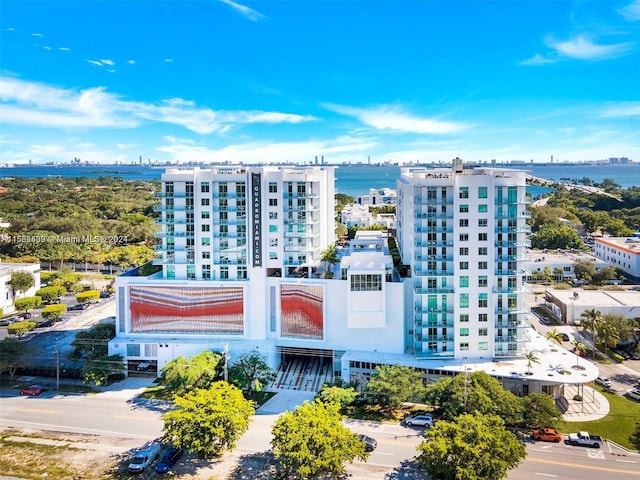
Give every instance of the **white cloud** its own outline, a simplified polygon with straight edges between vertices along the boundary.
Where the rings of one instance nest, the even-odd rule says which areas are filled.
[[[44,35],[39,33],[32,33],[31,35],[35,37],[44,37]]]
[[[384,105],[374,109],[366,109],[362,108],[338,105],[328,103],[323,105],[330,110],[343,115],[354,117],[363,123],[379,130],[416,133],[425,134],[446,134],[456,132],[468,127],[464,124],[442,121],[435,119],[417,117],[401,111],[398,107]]]
[[[621,56],[627,54],[634,48],[634,44],[630,42],[626,42],[606,45],[600,45],[593,42],[585,36],[581,35],[563,42],[555,40],[549,37],[546,41],[547,46],[553,49],[560,56],[582,60],[604,60]]]
[[[166,63],[172,63],[173,61],[173,59],[169,58],[165,58],[164,61]]]
[[[640,117],[640,102],[623,102],[615,105],[610,105],[603,109],[600,113],[601,116],[606,118],[619,117]]]
[[[225,132],[237,125],[250,124],[302,123],[315,120],[313,116],[276,112],[252,111],[217,111],[204,107],[199,107],[192,101],[179,98],[175,98],[156,103],[149,103],[126,101],[100,87],[81,90],[66,90],[33,82],[28,82],[6,77],[0,77],[0,113],[7,123],[58,128],[85,127],[107,127],[130,128],[139,125],[141,119],[170,124],[180,125],[196,133],[204,134]]]
[[[46,50],[50,50],[48,51],[52,50],[50,46],[46,46],[42,47]]]
[[[132,59],[130,60],[128,60],[127,63],[132,65],[136,63],[136,61]]]
[[[244,5],[239,4],[230,0],[220,0],[220,2],[230,6],[236,11],[248,19],[252,21],[257,21],[265,17],[264,15]]]
[[[630,21],[640,21],[640,0],[634,0],[628,5],[616,11],[621,15],[622,15],[625,20]]]
[[[103,65],[100,61],[94,60],[89,60],[88,58],[87,62],[95,66],[102,67]]]
[[[553,63],[555,60],[551,58],[547,57],[545,57],[537,53],[534,56],[528,59],[519,62],[520,65],[540,65],[544,64]]]
[[[115,62],[109,59],[102,59],[99,61],[103,64],[110,66],[114,66],[115,64]]]
[[[59,50],[62,51],[70,51],[71,49],[67,47],[60,47]]]

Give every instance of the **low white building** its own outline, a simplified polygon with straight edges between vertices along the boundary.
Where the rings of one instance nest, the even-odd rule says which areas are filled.
[[[579,261],[590,260],[598,271],[611,264],[589,253],[574,249],[565,250],[559,249],[543,250],[527,250],[525,261],[523,263],[523,267],[526,273],[525,280],[530,283],[536,283],[536,279],[545,272],[546,267],[550,268],[553,282],[565,282],[572,283],[575,279],[574,265]]]
[[[583,318],[582,313],[588,310],[595,309],[603,314],[610,313],[618,313],[628,318],[640,318],[640,292],[628,289],[624,290],[586,290],[582,289],[560,290],[548,287],[546,295],[548,306],[560,320],[567,324],[579,325]]]
[[[369,206],[357,204],[349,204],[344,206],[343,210],[341,212],[341,221],[347,228],[354,227],[370,227],[379,226],[388,229],[396,229],[396,215],[393,213],[381,213],[374,215],[369,211]]]
[[[636,283],[640,283],[640,237],[632,236],[634,237],[602,237],[594,239],[594,254],[599,258],[605,261],[624,272],[628,279]]]
[[[5,314],[14,312],[14,300],[11,284],[11,276],[13,272],[20,271],[25,271],[33,275],[34,279],[34,286],[26,292],[19,294],[18,298],[34,296],[36,291],[40,288],[40,264],[18,263],[0,263],[0,307]]]
[[[365,206],[397,205],[397,195],[396,190],[388,188],[378,188],[380,189],[370,188],[368,195],[362,195],[357,197],[356,203]]]

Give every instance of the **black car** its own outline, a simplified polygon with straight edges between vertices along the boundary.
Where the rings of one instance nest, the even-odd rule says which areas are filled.
[[[86,303],[78,303],[78,304],[70,306],[66,309],[69,311],[82,311],[88,308],[89,305]]]
[[[561,337],[563,341],[570,341],[570,338],[568,334],[566,333],[561,333]]]
[[[36,324],[36,328],[50,327],[51,326],[55,323],[53,319],[47,319],[49,320],[44,320],[39,322]]]
[[[100,294],[100,298],[105,299],[111,298],[111,293],[107,291],[101,291]]]
[[[154,466],[156,473],[167,473],[172,466],[180,459],[183,454],[183,449],[176,447],[170,447],[164,451],[159,462]]]
[[[363,434],[359,434],[358,437],[364,444],[366,453],[367,452],[372,452],[377,446],[377,441],[373,438]]]

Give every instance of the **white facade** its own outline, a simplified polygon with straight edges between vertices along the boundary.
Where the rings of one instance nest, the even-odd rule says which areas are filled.
[[[526,258],[525,249],[529,246],[526,203],[526,172],[488,168],[463,169],[457,158],[452,169],[404,169],[398,184],[398,240],[404,263],[410,263],[414,284],[413,317],[414,348],[416,357],[435,358],[478,358],[515,357],[523,355],[529,331],[526,314],[522,262]]]
[[[394,205],[396,205],[397,193],[395,190],[388,188],[379,188],[381,189],[370,188],[368,195],[362,195],[357,197],[356,203],[365,206]]]
[[[636,283],[640,283],[640,238],[636,237],[603,237],[601,238],[595,238],[594,249],[594,254],[598,257],[624,272],[627,277]]]
[[[379,213],[374,216],[369,210],[369,206],[356,204],[348,204],[343,207],[341,214],[341,221],[347,228],[352,227],[367,227],[380,226],[389,229],[396,229],[396,215],[392,213]]]
[[[34,278],[34,286],[26,292],[19,294],[18,298],[34,296],[36,291],[40,288],[40,264],[16,263],[0,263],[0,307],[5,314],[14,312],[14,299],[11,286],[11,273],[18,271],[25,271],[32,274]]]
[[[575,273],[574,269],[576,262],[588,260],[592,262],[598,271],[610,264],[588,253],[577,250],[558,250],[529,250],[523,266],[526,272],[525,281],[530,283],[536,281],[545,271],[550,269],[553,282],[571,282],[575,280]]]

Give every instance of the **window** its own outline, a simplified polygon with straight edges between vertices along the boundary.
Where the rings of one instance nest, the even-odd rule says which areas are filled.
[[[210,259],[211,255],[211,252],[209,251],[202,251],[202,259]]]
[[[488,191],[487,187],[478,187],[478,198],[482,199],[487,198],[488,192]]]
[[[278,204],[278,200],[275,198],[269,198],[269,206],[277,206]]]
[[[460,270],[468,270],[469,268],[469,262],[460,262],[459,265]]]
[[[461,204],[459,208],[460,213],[468,213],[469,211],[469,205],[465,204]]]
[[[488,334],[488,329],[486,328],[479,328],[478,331],[478,335],[481,336],[487,336]]]
[[[464,199],[470,198],[469,197],[469,191],[468,187],[461,187],[459,191],[459,198]]]
[[[478,213],[487,213],[488,211],[488,205],[486,204],[479,204],[478,207]]]
[[[202,198],[201,201],[201,206],[208,206],[210,205],[210,201],[209,198]]]
[[[488,254],[488,250],[487,247],[479,247],[478,250],[478,255],[481,256],[485,256]]]
[[[460,255],[463,256],[468,256],[469,254],[469,248],[467,247],[460,247],[459,252]]]
[[[488,305],[488,295],[485,293],[480,293],[478,297],[478,307],[481,308],[486,308]]]
[[[278,213],[276,212],[269,212],[269,219],[272,220],[277,219],[278,217]]]
[[[467,293],[461,293],[459,298],[460,298],[459,304],[460,308],[468,308],[469,306],[469,294]]]
[[[479,350],[488,350],[488,342],[479,342]]]
[[[269,259],[272,260],[276,260],[278,259],[278,255],[277,252],[269,252]]]
[[[478,279],[478,287],[487,287],[488,285],[488,277],[486,276],[479,276]]]
[[[478,236],[478,240],[481,241],[487,241],[488,235],[487,237],[487,233],[479,233]]]
[[[269,238],[269,246],[272,247],[277,247],[278,245],[278,238]]]
[[[223,280],[227,280],[229,277],[229,272],[228,268],[229,267],[223,266],[221,267],[220,268],[220,278]]]
[[[469,314],[460,314],[459,319],[459,321],[465,323],[465,322],[469,322]]]
[[[351,276],[351,291],[382,291],[382,275],[378,274],[355,274]]]
[[[247,279],[247,268],[242,266],[241,266],[237,268],[237,278],[238,280],[242,280]]]
[[[208,211],[202,211],[201,214],[201,219],[205,219],[205,220],[210,218],[210,212]]]
[[[460,241],[468,241],[469,239],[469,235],[466,233],[461,233],[459,236]]]
[[[487,322],[488,320],[488,314],[484,313],[482,313],[478,315],[478,321],[481,322]]]
[[[269,182],[268,189],[269,193],[277,193],[278,189],[277,188],[277,183],[275,182]]]
[[[208,237],[203,237],[202,236],[201,241],[202,246],[210,246],[210,238]]]
[[[460,350],[469,350],[469,343],[467,342],[462,342],[458,345],[460,345]]]
[[[468,227],[469,225],[469,219],[460,219],[459,222],[459,226],[462,227]]]
[[[205,224],[201,225],[201,231],[204,232],[209,232],[210,230],[210,225],[208,224]]]
[[[202,279],[211,279],[211,265],[202,265]]]
[[[276,233],[278,230],[278,226],[276,225],[269,225],[269,232],[272,233]]]
[[[469,328],[460,328],[460,336],[469,336]]]
[[[488,262],[484,261],[480,261],[479,263],[478,261],[478,269],[481,270],[486,270],[488,267]]]
[[[210,189],[209,183],[207,182],[201,182],[201,193],[209,193]]]
[[[467,276],[460,276],[459,279],[459,286],[462,287],[468,287],[469,285],[469,277]]]
[[[127,344],[127,356],[130,357],[140,357],[140,344]]]
[[[488,220],[486,219],[478,219],[478,227],[487,227],[488,225]]]

